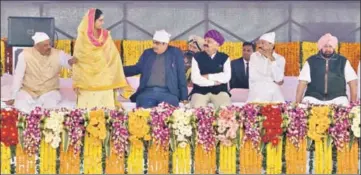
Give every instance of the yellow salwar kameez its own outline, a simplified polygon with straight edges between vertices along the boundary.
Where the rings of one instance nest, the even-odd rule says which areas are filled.
[[[74,57],[78,58],[78,63],[73,65],[73,87],[78,89],[77,104],[77,108],[91,108],[98,107],[115,108],[119,104],[116,98],[116,89],[123,89],[122,97],[129,98],[133,91],[127,82],[124,73],[120,55],[111,37],[110,32],[104,29],[97,29],[100,34],[99,38],[94,37],[95,9],[90,9],[83,18],[78,28],[78,35],[75,43],[74,52]]]

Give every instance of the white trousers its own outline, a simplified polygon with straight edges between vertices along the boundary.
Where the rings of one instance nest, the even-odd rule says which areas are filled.
[[[31,95],[25,91],[24,90],[20,90],[17,95],[16,99],[15,100],[14,106],[21,111],[25,112],[26,113],[30,113],[35,107],[48,108],[56,108],[57,106],[61,100],[61,95],[59,91],[58,90],[54,90],[46,93],[35,99],[33,99]]]
[[[346,106],[349,105],[349,101],[348,98],[344,96],[335,98],[331,100],[326,101],[322,101],[317,99],[313,97],[307,96],[305,96],[302,101],[304,103],[309,103],[323,105],[328,105],[333,104]]]

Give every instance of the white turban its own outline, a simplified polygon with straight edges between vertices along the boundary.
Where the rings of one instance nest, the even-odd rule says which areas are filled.
[[[171,35],[163,29],[162,30],[156,31],[153,37],[153,40],[166,43],[169,43],[170,39],[170,37]]]
[[[273,44],[275,43],[275,32],[272,32],[264,34],[258,39],[263,40],[264,40]]]
[[[36,32],[32,38],[34,42],[34,44],[36,44],[43,41],[48,40],[50,39],[48,35],[46,33],[42,32]]]

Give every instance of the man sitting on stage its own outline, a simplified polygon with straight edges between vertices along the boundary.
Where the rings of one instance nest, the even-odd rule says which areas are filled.
[[[135,93],[130,98],[132,102],[136,102],[136,107],[150,108],[154,107],[163,102],[170,104],[174,106],[179,106],[179,101],[186,101],[187,99],[188,92],[185,75],[185,69],[183,55],[180,49],[168,45],[171,35],[164,30],[156,31],[153,37],[153,48],[146,49],[141,56],[137,64],[133,66],[128,66],[124,67],[125,76],[132,76],[141,74],[139,87]]]
[[[69,68],[78,61],[77,59],[67,54],[60,50],[55,49],[51,47],[51,42],[49,37],[46,33],[40,32],[36,32],[32,38],[34,41],[34,47],[24,49],[22,53],[19,55],[17,65],[15,70],[12,88],[12,99],[5,102],[8,105],[13,105],[18,109],[25,112],[29,112],[36,106],[47,108],[55,108],[61,100],[61,95],[59,91],[59,73],[62,66]]]
[[[201,107],[207,106],[209,102],[214,104],[214,107],[217,108],[223,106],[227,106],[231,105],[231,100],[227,85],[231,78],[231,66],[229,56],[223,52],[219,52],[219,47],[223,44],[225,40],[221,33],[215,30],[209,30],[204,36],[205,42],[204,47],[204,51],[197,53],[192,60],[192,73],[191,77],[193,84],[193,88],[191,94],[191,106],[196,108]]]
[[[307,102],[317,104],[329,104],[348,105],[349,103],[346,92],[346,84],[348,84],[350,88],[351,102],[356,101],[357,97],[357,76],[349,61],[344,57],[335,52],[335,48],[337,48],[338,39],[330,34],[328,33],[321,37],[318,42],[319,53],[308,58],[306,63],[304,64],[299,76],[299,83],[297,89],[296,102]],[[307,88],[305,93],[306,86]]]
[[[275,33],[271,32],[262,35],[259,39],[258,50],[251,55],[249,64],[250,68],[249,73],[249,93],[247,102],[273,102],[275,103],[280,102],[284,102],[284,98],[280,87],[283,83],[285,66],[285,58],[275,52]]]

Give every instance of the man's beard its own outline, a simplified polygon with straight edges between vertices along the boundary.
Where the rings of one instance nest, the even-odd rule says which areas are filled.
[[[328,58],[333,57],[331,56],[335,53],[334,52],[330,53],[331,54],[322,52],[321,53],[324,58]]]

